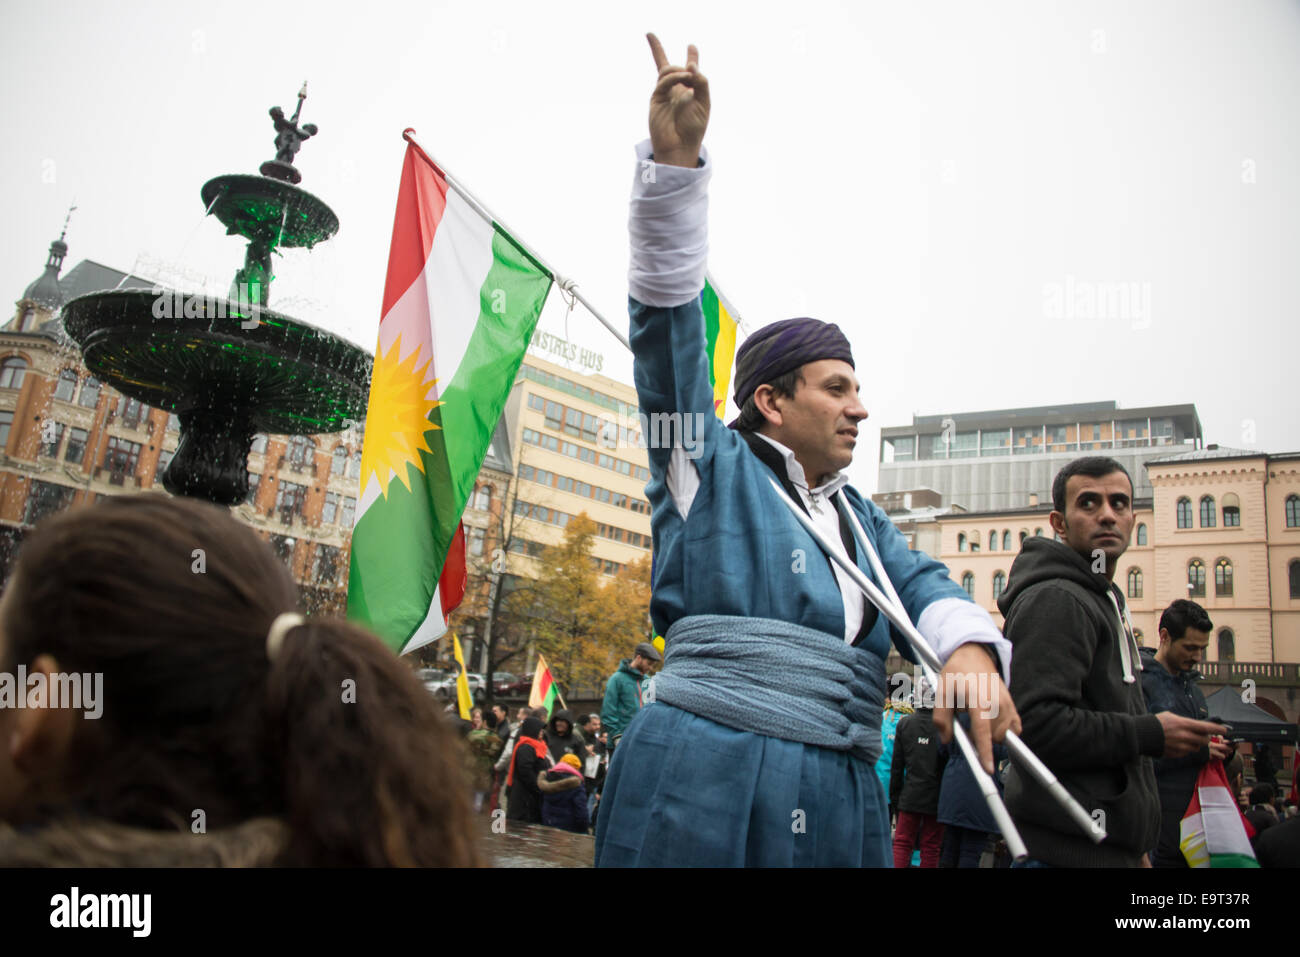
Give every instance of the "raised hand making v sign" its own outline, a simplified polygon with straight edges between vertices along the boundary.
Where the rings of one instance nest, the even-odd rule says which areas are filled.
[[[651,32],[647,36],[658,73],[658,79],[650,101],[649,127],[654,160],[661,164],[693,168],[698,165],[701,146],[708,122],[710,107],[708,81],[699,69],[697,47],[688,45],[686,67],[671,65],[658,38]]]

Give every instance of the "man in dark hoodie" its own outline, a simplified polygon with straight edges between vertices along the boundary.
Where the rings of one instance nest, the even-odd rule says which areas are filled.
[[[1040,784],[1013,760],[1006,781],[1005,801],[1035,863],[1053,866],[1149,866],[1146,852],[1157,844],[1161,810],[1150,758],[1184,756],[1208,745],[1210,735],[1225,733],[1222,726],[1179,716],[1169,711],[1149,715],[1138,677],[1140,656],[1122,592],[1113,583],[1117,562],[1127,548],[1134,521],[1131,480],[1119,462],[1107,457],[1087,456],[1068,463],[1054,478],[1051,524],[1060,541],[1037,537],[1025,539],[998,605],[1005,617],[1004,632],[1014,649],[1010,691],[1023,724],[1022,738],[1109,835],[1096,845]]]
[[[553,762],[558,762],[566,754],[574,754],[579,760],[580,764],[589,756],[590,750],[581,734],[575,730],[571,714],[566,708],[556,710],[549,723],[545,736]]]
[[[1159,623],[1159,651],[1142,648],[1142,684],[1148,707],[1153,714],[1166,711],[1199,720],[1208,719],[1209,712],[1205,697],[1197,684],[1201,676],[1195,669],[1208,645],[1213,625],[1204,608],[1193,601],[1179,598],[1163,611]],[[1161,824],[1158,844],[1152,857],[1154,867],[1187,867],[1179,845],[1181,822],[1191,798],[1200,768],[1213,758],[1227,759],[1230,747],[1224,742],[1212,740],[1207,746],[1185,756],[1157,759],[1154,767],[1161,808]]]

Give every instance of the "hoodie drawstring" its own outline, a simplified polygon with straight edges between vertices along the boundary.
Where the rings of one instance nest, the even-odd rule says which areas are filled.
[[[1136,658],[1138,670],[1142,670],[1139,651],[1136,644],[1131,621],[1126,603],[1122,608],[1117,599],[1113,587],[1107,587],[1107,593],[1115,610],[1120,627],[1121,636],[1121,652],[1122,675],[1124,683],[1131,684],[1136,681],[1133,671],[1133,663]]]

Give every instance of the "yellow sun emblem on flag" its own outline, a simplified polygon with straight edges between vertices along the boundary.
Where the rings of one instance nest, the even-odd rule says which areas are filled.
[[[426,396],[435,380],[424,377],[430,368],[432,356],[417,370],[416,365],[421,349],[414,350],[402,360],[400,334],[386,354],[376,353],[366,423],[366,436],[362,452],[361,485],[364,489],[372,475],[380,484],[380,491],[386,498],[392,472],[410,490],[409,464],[423,473],[424,464],[419,452],[433,452],[426,441],[426,433],[441,427],[429,421],[429,413],[441,403]]]

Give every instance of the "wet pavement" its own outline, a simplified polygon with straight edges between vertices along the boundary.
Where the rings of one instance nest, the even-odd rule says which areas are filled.
[[[477,818],[479,850],[486,863],[494,867],[529,868],[550,867],[588,868],[593,866],[594,837],[586,834],[578,834],[546,826],[504,821],[505,833],[493,833],[491,819],[485,814]]]

